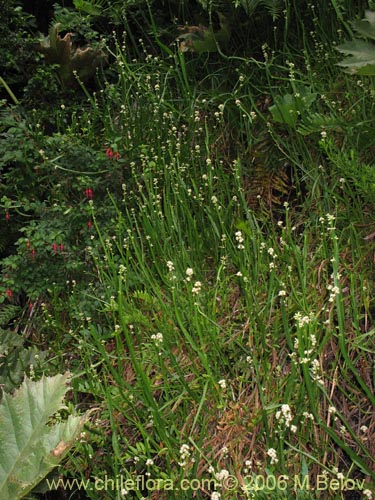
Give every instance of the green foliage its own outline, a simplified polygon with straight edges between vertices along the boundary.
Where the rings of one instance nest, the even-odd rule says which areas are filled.
[[[0,306],[0,385],[2,390],[6,392],[11,392],[18,386],[25,375],[32,368],[33,373],[40,372],[41,365],[47,356],[47,351],[42,352],[35,346],[31,346],[25,347],[25,338],[8,326],[8,323],[16,317],[20,312],[20,307],[14,305],[9,304]]]
[[[101,15],[104,8],[106,4],[106,0],[87,1],[85,0],[74,0],[74,6],[77,10],[90,15],[97,16]]]
[[[208,28],[204,26],[185,26],[181,29],[185,32],[177,37],[177,42],[178,40],[181,52],[190,51],[199,53],[206,52],[216,52],[220,49],[225,49],[228,45],[230,37],[230,29],[224,16],[220,15],[220,21],[221,29],[215,33],[212,28]]]
[[[56,24],[51,26],[48,37],[43,38],[40,42],[38,49],[45,57],[47,64],[58,64],[58,73],[63,89],[74,87],[78,85],[77,79],[83,83],[88,81],[95,75],[96,71],[104,62],[104,53],[99,49],[95,49],[91,47],[87,47],[83,49],[73,46],[72,37],[72,33],[68,33],[61,39],[59,32],[61,28],[61,24]]]
[[[371,82],[356,85],[333,65],[337,27],[343,28],[353,2],[273,2],[164,2],[77,0],[74,8],[55,7],[54,31],[48,45],[62,56],[71,57],[69,32],[75,31],[77,45],[88,42],[91,49],[104,36],[110,64],[99,76],[100,88],[57,89],[53,71],[62,67],[41,65],[28,83],[27,98],[36,90],[35,112],[16,106],[4,108],[0,127],[1,209],[4,217],[0,229],[15,231],[12,240],[4,239],[0,287],[5,322],[18,302],[37,299],[42,311],[35,310],[39,327],[27,343],[5,323],[0,339],[11,390],[25,369],[12,361],[35,365],[37,359],[22,353],[32,340],[54,352],[51,361],[58,370],[77,373],[72,382],[74,404],[95,408],[96,423],[90,443],[81,442],[60,473],[76,477],[133,477],[140,475],[178,480],[202,478],[217,480],[219,471],[228,470],[233,476],[253,474],[313,478],[317,472],[364,476],[368,489],[373,488],[373,456],[368,430],[374,427],[372,382],[374,317],[371,287],[375,275],[371,261],[371,239],[363,234],[373,221],[373,104]],[[177,499],[214,493],[206,491],[174,492]],[[178,40],[190,50],[182,52],[175,42],[180,24],[187,30]],[[104,492],[88,488],[86,494],[93,500],[100,499]],[[70,440],[62,439],[51,448],[58,454]],[[215,482],[224,499],[236,496]],[[296,493],[291,489],[274,495],[291,498]],[[106,497],[116,500],[120,492],[107,490]],[[137,491],[135,497],[153,495],[148,491]],[[311,500],[315,491],[301,493]],[[277,461],[272,461],[271,448],[277,453]]]
[[[275,96],[275,103],[270,107],[270,111],[275,122],[284,123],[290,126],[295,127],[298,121],[305,118],[310,108],[317,98],[317,94],[313,92],[310,88],[304,87],[296,87],[295,94],[286,94],[282,96]]]
[[[332,141],[323,141],[321,146],[331,163],[336,176],[342,179],[351,187],[353,195],[360,198],[363,203],[373,206],[375,202],[375,170],[373,164],[366,164],[362,163],[353,149],[347,152],[341,151],[336,147]]]
[[[375,76],[375,46],[373,43],[364,41],[360,39],[355,39],[338,46],[337,50],[347,56],[347,57],[336,65],[343,67],[347,73],[365,76]],[[361,37],[368,38],[375,41],[375,12],[370,11],[366,11],[365,15],[365,19],[356,21],[352,24],[354,29]]]
[[[35,29],[35,21],[31,15],[25,13],[22,9],[22,2],[15,0],[0,0],[0,7],[1,14],[0,23],[0,30],[1,34],[0,45],[0,76],[12,90],[16,95],[20,95],[23,87],[27,82],[37,63],[37,58],[34,49],[35,38],[31,34],[32,30]],[[0,91],[2,89],[0,84]]]
[[[12,395],[4,394],[0,404],[0,438],[2,445],[0,451],[0,490],[1,498],[5,500],[16,500],[22,498],[30,492],[52,469],[58,465],[73,445],[85,421],[84,417],[71,416],[64,422],[51,423],[52,416],[64,407],[63,399],[67,391],[68,375],[58,375],[54,377],[44,377],[37,382],[26,378],[21,387]]]

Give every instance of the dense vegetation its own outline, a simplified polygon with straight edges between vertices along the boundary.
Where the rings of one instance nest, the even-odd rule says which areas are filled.
[[[0,0],[3,36],[0,42],[0,381],[3,397],[0,407],[0,498],[115,499],[358,499],[375,497],[374,232],[375,185],[374,148],[375,5],[366,1],[333,0],[143,1],[108,0],[40,1]]]

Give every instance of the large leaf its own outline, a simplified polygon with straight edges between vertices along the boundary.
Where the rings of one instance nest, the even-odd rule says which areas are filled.
[[[317,94],[311,91],[311,88],[302,86],[296,90],[295,94],[286,94],[283,96],[276,96],[274,100],[274,104],[269,108],[275,122],[287,124],[291,126],[295,126],[298,120],[299,116],[306,112],[310,108],[317,98]]]
[[[49,425],[50,418],[63,407],[63,399],[68,389],[68,374],[51,377],[44,377],[37,382],[26,378],[22,385],[13,395],[5,394],[0,404],[0,500],[15,500],[23,497],[49,473],[61,460],[73,444],[85,421],[85,417],[70,416],[66,421]]]
[[[352,24],[356,32],[365,37],[375,40],[375,12],[370,11],[366,11],[365,15],[365,19],[361,20],[357,20]]]
[[[336,48],[341,52],[349,56],[337,64],[338,66],[345,67],[347,72],[365,75],[375,75],[375,45],[371,43],[360,40],[353,40],[353,41],[344,43]]]
[[[347,73],[371,76],[375,75],[375,44],[359,39],[355,39],[338,46],[337,50],[347,56],[347,57],[336,65],[343,67]],[[353,22],[354,29],[362,36],[375,40],[375,12],[366,11],[365,19]]]

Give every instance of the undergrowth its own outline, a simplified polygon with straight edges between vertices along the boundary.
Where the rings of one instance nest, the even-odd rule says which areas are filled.
[[[274,35],[251,57],[218,45],[212,54],[183,51],[175,44],[166,44],[152,17],[146,42],[139,41],[137,58],[118,31],[103,41],[110,65],[102,71],[97,90],[80,81],[79,100],[62,93],[46,122],[43,114],[4,104],[1,140],[4,149],[2,191],[3,223],[10,236],[1,238],[3,320],[1,333],[11,348],[27,357],[28,373],[32,373],[38,346],[49,372],[73,372],[71,404],[82,413],[90,409],[90,422],[56,478],[46,481],[46,491],[55,487],[60,498],[260,499],[265,498],[332,499],[373,498],[375,483],[373,240],[374,178],[372,160],[375,137],[372,129],[373,79],[343,74],[335,65],[339,58],[334,45],[350,34],[351,6],[333,1],[317,6],[307,4],[312,19],[298,22],[299,43],[278,34],[283,22],[287,34],[294,1],[274,21]],[[8,343],[14,306],[24,311],[20,323],[32,351],[24,348],[19,333]],[[323,31],[320,19],[333,11],[339,32]],[[262,8],[276,8],[277,2],[261,2]],[[8,350],[4,350],[2,367],[7,365]]]

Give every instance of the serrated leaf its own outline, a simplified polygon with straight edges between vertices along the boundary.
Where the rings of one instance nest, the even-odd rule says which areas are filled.
[[[84,417],[71,416],[64,422],[52,425],[48,425],[51,416],[63,407],[63,399],[68,389],[67,384],[69,374],[44,377],[36,382],[26,378],[22,385],[13,395],[5,394],[0,403],[0,496],[1,500],[15,500],[23,497],[51,471],[61,460],[73,443],[84,422]]]
[[[337,63],[338,66],[346,68],[347,72],[360,74],[363,75],[375,75],[375,45],[371,43],[356,39],[345,43],[337,47],[337,50],[344,54],[349,55],[344,60]]]
[[[354,21],[353,26],[355,31],[367,38],[375,40],[375,12],[371,11],[366,11],[365,15],[365,19],[359,20]]]

